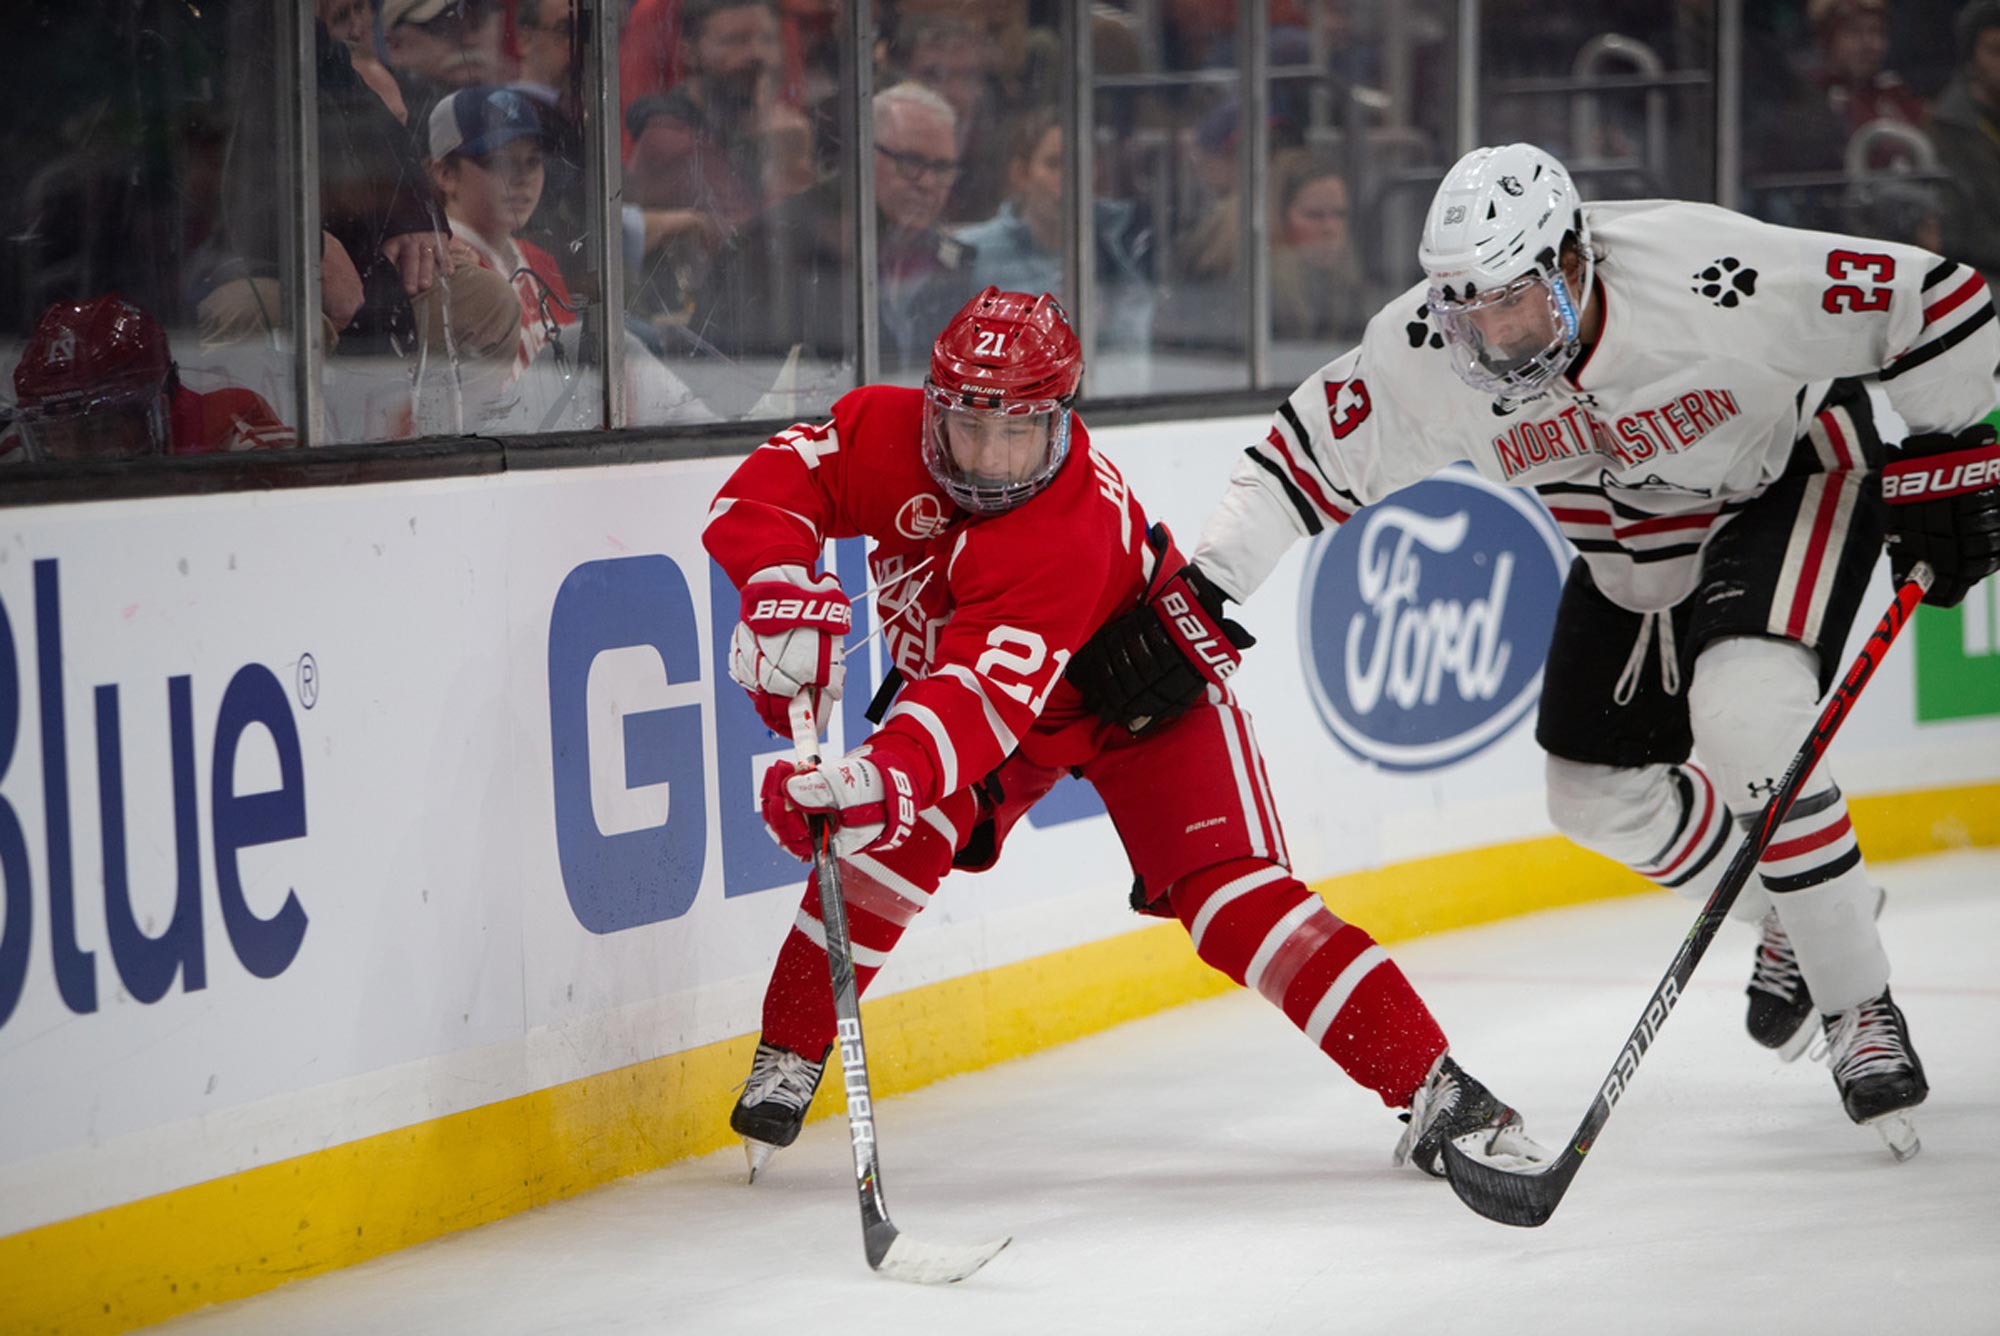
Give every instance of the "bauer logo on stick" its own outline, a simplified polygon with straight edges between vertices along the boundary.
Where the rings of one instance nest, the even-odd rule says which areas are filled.
[[[1361,758],[1393,770],[1427,770],[1452,764],[1491,744],[1527,715],[1538,698],[1543,659],[1569,558],[1564,542],[1542,510],[1519,493],[1490,485],[1469,470],[1455,468],[1383,500],[1317,542],[1302,582],[1300,639],[1307,682],[1322,722],[1339,743]]]

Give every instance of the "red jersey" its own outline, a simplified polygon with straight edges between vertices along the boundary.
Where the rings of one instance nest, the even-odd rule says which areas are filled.
[[[1108,619],[1137,605],[1154,565],[1144,513],[1113,464],[1093,451],[1081,421],[1072,421],[1069,457],[1046,489],[1012,511],[981,517],[960,511],[930,476],[921,458],[922,394],[915,388],[865,386],[839,399],[827,424],[793,426],[750,454],[717,494],[704,531],[704,546],[739,587],[763,567],[789,563],[814,568],[826,539],[865,536],[876,540],[868,562],[890,660],[908,681],[871,742],[886,745],[910,765],[920,810],[983,778],[1017,749],[1036,764],[1066,768],[1095,756],[1109,727],[1090,714],[1061,674],[1076,650]]]
[[[170,400],[171,454],[180,455],[291,447],[297,444],[296,431],[282,422],[263,397],[244,387],[226,387],[203,394],[177,385]]]

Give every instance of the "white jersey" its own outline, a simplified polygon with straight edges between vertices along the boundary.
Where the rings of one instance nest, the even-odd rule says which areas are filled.
[[[1585,205],[1585,217],[1600,249],[1593,298],[1603,310],[1600,338],[1545,395],[1520,404],[1500,404],[1457,379],[1419,284],[1375,315],[1358,347],[1307,378],[1278,410],[1267,437],[1247,450],[1193,557],[1226,593],[1240,601],[1261,584],[1290,543],[1461,460],[1494,482],[1536,489],[1610,600],[1637,613],[1670,608],[1694,590],[1705,541],[1791,466],[1836,473],[1868,469],[1844,409],[1815,416],[1834,379],[1874,375],[1912,432],[1961,430],[1992,409],[2000,336],[1988,290],[1977,272],[1914,247],[1771,225],[1713,206],[1668,200]]]

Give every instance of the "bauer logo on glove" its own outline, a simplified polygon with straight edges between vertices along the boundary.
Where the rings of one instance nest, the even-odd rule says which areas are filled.
[[[1158,600],[1158,609],[1185,653],[1204,667],[1218,681],[1232,676],[1240,661],[1240,655],[1221,631],[1219,618],[1211,620],[1200,612],[1184,578],[1178,578]]]
[[[790,699],[803,690],[814,690],[826,699],[840,699],[844,683],[843,639],[852,626],[852,612],[837,579],[830,574],[814,574],[800,564],[760,568],[741,589],[740,620],[732,635],[728,668],[731,678],[746,689],[759,716],[772,731],[784,735],[789,731],[788,712]]]
[[[1923,602],[1940,607],[1955,607],[1977,583],[2000,570],[2000,443],[1992,426],[1981,423],[1956,433],[1922,433],[1910,436],[1882,467],[1881,486],[1886,508],[1886,541],[1893,574],[1900,583],[1919,560],[1930,564],[1935,576]]]
[[[860,852],[883,853],[901,846],[911,835],[917,819],[914,784],[903,765],[865,745],[845,757],[815,769],[802,769],[790,760],[776,761],[765,774],[760,793],[761,813],[774,840],[797,857],[810,860],[814,853],[813,820],[825,821],[833,825],[832,845],[835,855],[844,856]]]
[[[844,635],[852,626],[852,610],[843,597],[815,598],[759,596],[744,613],[743,620],[754,631],[764,634],[803,626]],[[763,592],[753,584],[744,591],[744,602]]]

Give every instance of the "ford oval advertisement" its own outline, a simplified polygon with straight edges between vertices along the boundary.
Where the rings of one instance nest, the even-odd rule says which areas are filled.
[[[1493,743],[1528,713],[1539,697],[1542,666],[1571,553],[1552,521],[1530,495],[1490,484],[1469,469],[1454,468],[1369,506],[1319,541],[1308,555],[1301,593],[1301,642],[1306,678],[1323,725],[1349,751],[1388,770],[1419,771],[1448,766]]]

